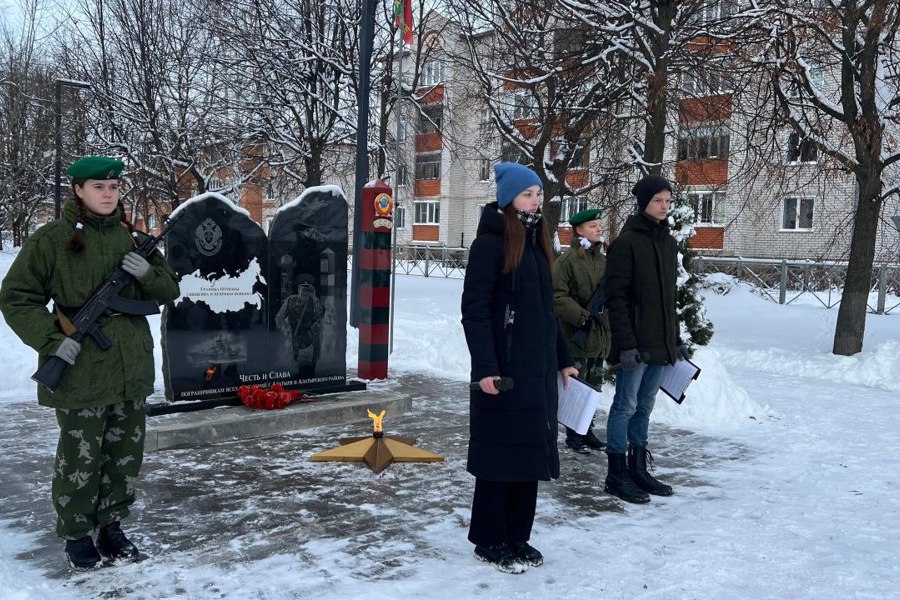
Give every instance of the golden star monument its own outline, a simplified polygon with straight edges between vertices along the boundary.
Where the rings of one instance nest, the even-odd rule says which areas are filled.
[[[373,421],[373,433],[369,436],[339,439],[340,446],[313,455],[310,460],[315,462],[326,461],[364,462],[376,473],[380,472],[394,462],[440,462],[444,460],[442,456],[413,446],[417,442],[414,438],[384,435],[382,422],[386,411],[382,410],[378,415],[367,409],[368,415]]]

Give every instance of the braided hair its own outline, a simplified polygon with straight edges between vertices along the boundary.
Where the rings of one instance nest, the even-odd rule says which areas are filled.
[[[75,228],[72,235],[66,243],[66,249],[73,253],[78,253],[84,250],[85,246],[83,231],[87,211],[82,199],[75,190],[76,186],[83,188],[84,184],[87,180],[82,178],[76,178],[71,181],[73,195],[77,212]],[[134,231],[132,225],[128,220],[126,214],[124,205],[120,197],[117,207],[120,213],[120,219],[123,226],[130,234]]]

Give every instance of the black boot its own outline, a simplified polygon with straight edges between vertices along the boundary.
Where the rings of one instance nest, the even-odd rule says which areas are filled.
[[[585,442],[590,449],[601,450],[606,447],[606,443],[599,439],[594,432],[593,428],[590,428],[587,433],[584,437]]]
[[[605,482],[604,491],[618,497],[623,500],[633,503],[648,503],[650,499],[647,493],[635,485],[630,476],[627,469],[625,454],[608,453],[609,470]]]
[[[72,568],[77,569],[92,569],[97,567],[102,559],[90,536],[86,536],[76,540],[67,540],[65,546],[65,551],[68,561]]]
[[[474,551],[477,558],[492,565],[498,570],[505,573],[514,574],[520,574],[526,572],[528,567],[527,563],[514,552],[510,545],[505,543],[493,546],[476,546]]]
[[[573,450],[575,452],[581,454],[591,454],[588,442],[586,440],[586,436],[583,436],[577,433],[572,429],[566,427],[566,437],[565,442],[566,446]]]
[[[646,447],[631,447],[628,453],[628,468],[631,478],[637,486],[650,494],[662,496],[669,496],[673,495],[673,490],[671,486],[662,483],[650,475],[648,471],[648,466],[652,467],[652,455]]]
[[[134,561],[138,558],[139,552],[137,548],[125,535],[121,529],[119,521],[116,521],[106,526],[101,528],[98,535],[98,541],[97,546],[99,551],[105,556],[114,560],[122,559],[130,561]]]
[[[522,561],[533,567],[543,566],[544,558],[541,552],[526,542],[520,542],[518,543],[511,543],[510,546],[513,551],[519,558]]]

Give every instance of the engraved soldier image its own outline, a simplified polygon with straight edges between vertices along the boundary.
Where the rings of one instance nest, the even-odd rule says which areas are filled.
[[[308,376],[314,374],[320,351],[322,334],[324,307],[319,299],[314,286],[314,276],[302,273],[297,280],[297,293],[286,297],[275,318],[276,327],[284,334],[286,348],[299,367],[300,376]]]

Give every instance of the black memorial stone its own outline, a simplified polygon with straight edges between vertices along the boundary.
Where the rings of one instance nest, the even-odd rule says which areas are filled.
[[[181,296],[166,309],[164,319],[164,347],[166,356],[167,398],[172,401],[235,399],[239,385],[282,383],[287,388],[326,391],[346,386],[346,277],[348,206],[341,190],[331,185],[308,189],[302,196],[279,210],[270,226],[270,241],[260,227],[226,197],[208,193],[190,200],[177,209],[181,216],[166,238],[166,257],[179,279]]]

